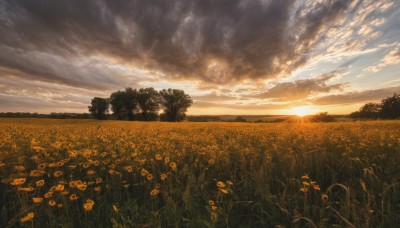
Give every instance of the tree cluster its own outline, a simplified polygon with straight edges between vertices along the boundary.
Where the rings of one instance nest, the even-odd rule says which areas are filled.
[[[116,91],[111,94],[110,98],[102,98],[96,97],[92,99],[91,106],[88,106],[90,112],[95,119],[106,119],[106,118],[110,108],[116,119],[121,120],[129,120],[152,121],[159,119],[163,121],[175,122],[184,120],[187,109],[192,105],[193,101],[189,95],[185,94],[183,90],[173,89],[165,89],[158,91],[153,88],[145,88],[137,89],[127,88],[124,90]],[[161,108],[164,112],[160,115],[158,114]]]
[[[400,117],[400,94],[395,93],[393,96],[385,98],[379,103],[368,103],[362,106],[359,111],[354,112],[350,114],[351,119],[352,118],[371,119],[399,119]]]

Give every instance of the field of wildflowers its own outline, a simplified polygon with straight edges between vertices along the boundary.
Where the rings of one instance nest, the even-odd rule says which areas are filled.
[[[75,120],[0,119],[0,227],[225,227],[394,227],[400,223],[400,121],[391,121],[336,123],[289,123],[267,124],[243,123],[176,123]]]

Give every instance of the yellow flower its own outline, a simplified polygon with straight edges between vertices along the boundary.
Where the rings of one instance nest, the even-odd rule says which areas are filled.
[[[213,165],[215,163],[214,159],[210,159],[209,161],[208,159],[208,164],[211,165]]]
[[[133,171],[133,167],[131,166],[125,166],[124,169],[129,173]]]
[[[55,171],[53,175],[55,176],[53,177],[57,177],[55,178],[59,177],[65,173],[61,171],[56,171],[56,173]]]
[[[32,187],[26,187],[24,188],[18,188],[18,191],[26,192],[30,192],[36,190]]]
[[[74,169],[78,166],[76,165],[69,165],[68,168],[70,169]]]
[[[217,187],[220,188],[225,188],[225,184],[223,182],[219,181],[217,183]]]
[[[93,207],[94,203],[95,204],[93,200],[88,199],[84,205],[83,206],[86,212],[87,211],[91,211]]]
[[[315,185],[317,183],[315,181],[311,181],[310,183],[311,185]]]
[[[155,157],[156,160],[162,160],[162,155],[160,154],[156,154]]]
[[[161,179],[163,182],[167,177],[167,175],[163,173],[163,175],[162,173],[160,177]]]
[[[233,185],[233,182],[229,180],[228,181],[227,179],[226,184],[231,185]]]
[[[83,163],[83,168],[85,168],[85,169],[89,167],[91,165],[89,163],[85,163],[84,165]]]
[[[41,203],[43,200],[43,198],[37,197],[33,197],[32,199],[34,203]]]
[[[69,183],[69,187],[74,188],[76,187],[76,181],[70,181]]]
[[[170,162],[170,158],[169,157],[165,157],[164,162],[166,163]]]
[[[153,175],[152,174],[148,174],[147,177],[147,178],[149,181],[153,179]]]
[[[63,206],[63,204],[57,204],[58,209],[59,208],[62,208]]]
[[[215,204],[213,200],[209,200],[208,202],[210,206],[214,206]]]
[[[39,170],[43,170],[48,166],[46,164],[42,163],[43,164],[39,164],[38,167]]]
[[[214,211],[215,211],[219,208],[218,207],[213,205],[212,207],[211,205],[211,209]]]
[[[89,175],[92,175],[96,173],[94,170],[91,170],[87,171],[88,176]]]
[[[159,190],[157,189],[153,189],[150,193],[151,196],[157,196],[159,194]]]
[[[306,186],[309,186],[311,184],[305,181],[303,181],[302,184]]]
[[[11,183],[11,185],[15,186],[24,184],[26,180],[26,178],[16,178],[18,179],[14,179]]]
[[[46,173],[44,171],[40,170],[33,170],[30,172],[30,176],[33,177],[39,177],[44,175]]]
[[[319,191],[320,189],[319,185],[315,185],[314,184],[313,189]]]
[[[226,194],[230,193],[225,189],[221,188],[220,191],[225,194]]]
[[[141,172],[141,176],[145,176],[149,173],[148,172],[146,169],[142,168]]]
[[[174,172],[177,168],[177,166],[175,162],[171,162],[170,164],[170,168],[174,170]]]
[[[78,184],[77,183],[76,188],[82,191],[85,191],[87,187],[87,185],[85,184]]]
[[[56,191],[60,192],[64,190],[64,185],[60,184],[59,184],[55,187],[55,191]]]
[[[52,207],[56,205],[57,204],[54,200],[50,200],[48,203],[48,205]]]
[[[69,193],[69,191],[62,191],[61,194],[64,195],[68,195]]]
[[[70,200],[73,201],[78,199],[79,197],[78,198],[76,194],[71,194],[69,197]]]
[[[327,202],[328,200],[328,195],[324,194],[323,193],[321,197],[322,201]]]
[[[100,187],[102,186],[98,186],[94,188],[94,191],[99,192],[100,192],[102,188]]]
[[[98,184],[102,183],[102,178],[96,178],[96,179],[95,183]]]
[[[308,188],[300,188],[300,191],[305,193],[306,192],[308,191]]]
[[[44,198],[46,198],[47,199],[52,197],[53,193],[54,192],[48,192],[44,194]]]
[[[29,214],[24,217],[20,219],[22,220],[20,220],[22,224],[23,223],[29,221],[31,221],[34,217],[35,213],[34,215],[34,212],[29,212],[31,213],[27,213]]]
[[[309,176],[308,175],[304,175],[300,177],[303,179],[309,179]]]

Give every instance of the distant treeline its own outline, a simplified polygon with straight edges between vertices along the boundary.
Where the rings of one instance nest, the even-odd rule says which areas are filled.
[[[379,103],[368,103],[362,106],[359,111],[354,112],[349,115],[349,117],[359,119],[399,119],[400,117],[400,94],[395,93],[393,96],[385,98]]]
[[[87,113],[59,113],[41,114],[37,113],[21,112],[2,112],[1,114],[0,112],[0,117],[5,118],[43,118],[62,119],[90,119],[92,118],[91,114]]]
[[[62,119],[93,119],[93,116],[89,113],[55,113],[45,114],[25,112],[0,112],[0,118],[39,118]],[[189,122],[246,122],[265,123],[269,123],[284,122],[287,118],[279,118],[268,120],[263,119],[249,120],[244,117],[240,116],[233,118],[221,118],[220,116],[204,115],[200,115],[198,116],[187,116],[186,120]],[[115,115],[108,113],[104,119],[115,120],[119,119]]]

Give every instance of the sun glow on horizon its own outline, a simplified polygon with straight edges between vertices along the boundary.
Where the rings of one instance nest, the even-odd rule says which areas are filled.
[[[296,115],[296,116],[303,117],[307,115],[311,114],[311,111],[309,107],[307,106],[301,106],[293,108],[289,111],[292,113]]]

